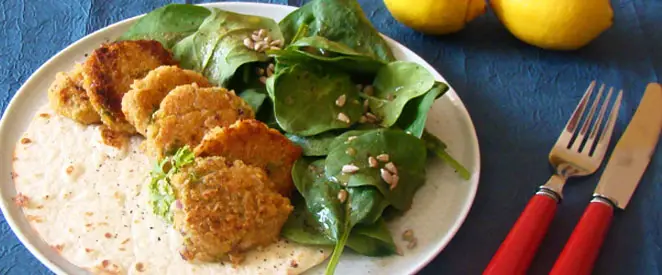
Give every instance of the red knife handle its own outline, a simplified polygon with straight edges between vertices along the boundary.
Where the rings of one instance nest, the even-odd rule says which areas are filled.
[[[564,275],[566,274],[587,275],[591,274],[596,259],[598,255],[604,239],[608,231],[613,215],[614,208],[610,202],[602,198],[596,197],[591,201],[569,239],[551,271],[550,275]]]
[[[514,275],[525,274],[538,249],[539,246],[547,231],[556,211],[559,196],[551,190],[541,189],[530,201],[488,265],[483,274],[486,275]]]

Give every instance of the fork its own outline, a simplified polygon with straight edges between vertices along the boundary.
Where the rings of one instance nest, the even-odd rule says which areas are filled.
[[[562,199],[562,189],[568,178],[591,175],[599,168],[603,160],[611,138],[622,98],[622,91],[619,92],[608,115],[607,110],[614,89],[611,87],[597,114],[596,113],[605,89],[604,83],[588,108],[590,98],[596,86],[596,82],[592,81],[570,118],[552,149],[549,155],[550,164],[554,167],[555,173],[544,185],[540,186],[537,192],[530,201],[488,265],[483,274],[488,275],[512,275],[525,274],[539,247],[555,214],[557,205]],[[606,115],[608,120],[602,125]]]

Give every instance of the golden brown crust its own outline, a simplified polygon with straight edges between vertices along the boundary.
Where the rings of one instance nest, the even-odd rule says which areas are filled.
[[[84,66],[85,86],[92,105],[101,117],[101,121],[113,130],[128,133],[135,133],[135,128],[127,122],[123,113],[121,104],[123,95],[129,91],[130,86],[135,79],[143,78],[149,71],[162,65],[177,65],[176,61],[172,57],[171,53],[162,46],[159,42],[150,40],[137,40],[135,41],[122,41],[105,44],[95,50],[87,59]]]
[[[139,134],[146,135],[146,129],[151,120],[151,116],[158,108],[164,97],[173,89],[181,85],[196,83],[201,87],[210,87],[211,85],[207,79],[202,75],[194,71],[182,69],[176,66],[160,66],[147,74],[144,78],[135,80],[131,86],[131,90],[125,94],[122,100],[122,110],[127,121],[133,125]]]
[[[100,130],[101,139],[104,144],[120,149],[124,148],[128,144],[129,140],[129,136],[125,133],[119,132],[114,131],[103,125]]]
[[[217,261],[231,258],[235,260],[241,259],[241,253],[253,248],[266,246],[277,241],[282,227],[293,208],[289,199],[272,190],[273,184],[261,169],[246,165],[240,161],[230,161],[220,157],[210,157],[206,158],[196,158],[195,163],[186,167],[172,177],[172,183],[183,209],[174,211],[174,226],[184,235],[184,247],[181,253],[185,259],[192,261]]]
[[[253,119],[239,121],[228,127],[222,128],[218,127],[211,130],[205,135],[199,146],[195,148],[195,156],[221,156],[231,160],[241,160],[247,164],[264,169],[268,176],[276,185],[276,191],[288,197],[294,187],[291,175],[292,164],[301,156],[302,149],[294,144],[278,131],[269,128],[263,123]]]
[[[101,122],[98,114],[91,104],[86,91],[83,87],[83,68],[81,64],[75,64],[74,70],[67,73],[61,72],[57,74],[55,80],[48,91],[49,102],[52,109],[57,113],[83,124],[92,124]]]
[[[242,99],[226,89],[216,87],[210,88],[200,88],[196,84],[179,86],[170,92],[162,101],[159,109],[152,117],[152,122],[147,129],[147,149],[152,156],[159,158],[183,146],[187,145],[193,148],[198,145],[207,131],[218,126],[222,127],[230,125],[240,119],[249,119],[254,117],[254,113],[250,106]]]

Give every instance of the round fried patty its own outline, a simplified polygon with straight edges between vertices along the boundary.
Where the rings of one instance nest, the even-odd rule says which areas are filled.
[[[218,127],[211,130],[206,134],[200,144],[195,150],[196,156],[221,156],[233,160],[241,160],[247,164],[262,168],[274,183],[277,191],[283,195],[289,196],[294,187],[291,174],[293,164],[301,155],[302,149],[294,144],[286,137],[276,130],[268,128],[265,124],[253,119],[239,121],[228,127]]]
[[[231,161],[221,157],[196,158],[194,163],[184,168],[172,177],[172,183],[182,208],[174,210],[174,226],[184,237],[183,249],[179,252],[186,260],[217,261],[228,257],[237,264],[241,258],[241,253],[259,246],[266,246],[277,241],[282,227],[293,209],[289,199],[272,190],[273,184],[261,169],[246,165],[239,160]]]
[[[150,40],[137,40],[135,41],[122,41],[105,44],[98,48],[89,56],[84,65],[85,86],[92,105],[101,117],[102,122],[112,130],[129,133],[135,133],[135,128],[126,120],[122,110],[122,99],[125,93],[129,91],[131,85],[135,79],[141,79],[150,71],[162,65],[176,65],[176,61],[172,57],[171,53],[162,46],[159,42]]]
[[[81,64],[76,64],[73,70],[67,73],[61,72],[57,74],[55,80],[51,85],[48,91],[48,97],[51,108],[61,115],[83,124],[92,124],[101,122],[98,114],[91,104],[86,91],[83,87],[83,68]]]
[[[242,98],[223,88],[214,87],[210,88],[202,88],[195,84],[179,86],[170,92],[162,101],[159,108],[152,117],[152,122],[147,129],[147,149],[151,155],[158,158],[175,151],[179,148],[186,145],[195,148],[200,142],[207,131],[218,126],[222,127],[232,125],[236,120],[254,118],[254,113],[252,109]]]
[[[161,102],[166,95],[177,86],[195,83],[200,87],[207,87],[211,86],[207,79],[202,75],[194,71],[182,69],[176,66],[160,66],[147,74],[144,78],[136,80],[131,86],[131,90],[125,94],[122,100],[122,110],[127,121],[133,125],[139,134],[146,135],[146,129],[152,118],[152,114],[158,109]]]

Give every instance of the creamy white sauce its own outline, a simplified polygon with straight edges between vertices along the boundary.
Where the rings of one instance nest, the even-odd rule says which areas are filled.
[[[38,234],[64,257],[76,265],[94,272],[115,271],[121,274],[297,274],[324,261],[329,252],[317,247],[298,245],[281,241],[262,250],[247,253],[245,262],[235,269],[228,263],[215,263],[195,264],[183,261],[177,251],[182,238],[175,230],[151,213],[147,201],[146,185],[152,163],[138,148],[143,138],[133,137],[127,147],[121,150],[102,144],[98,126],[84,126],[57,115],[45,105],[37,114],[24,136],[27,140],[18,141],[13,164],[17,192],[29,197],[29,205],[23,208],[24,213]]]

